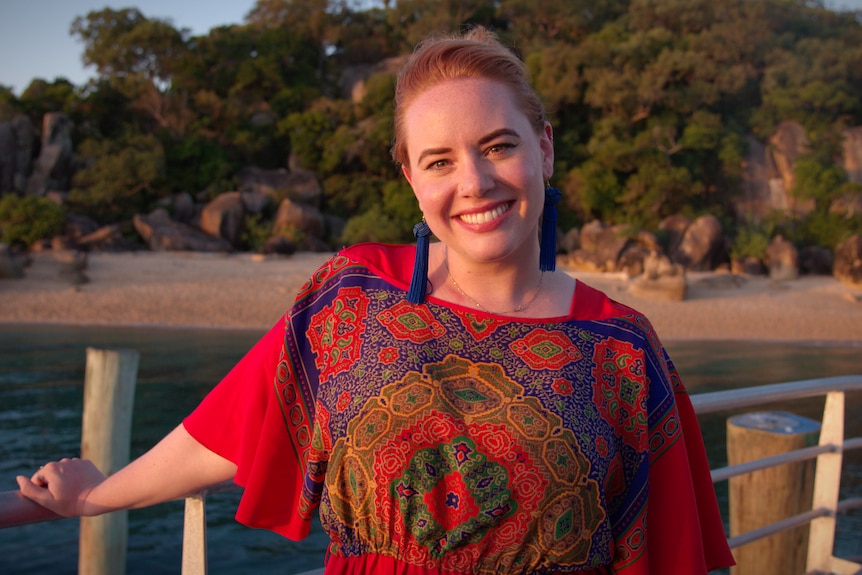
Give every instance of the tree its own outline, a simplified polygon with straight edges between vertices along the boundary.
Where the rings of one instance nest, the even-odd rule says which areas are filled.
[[[78,17],[73,21],[70,33],[79,37],[83,41],[85,48],[82,58],[85,65],[94,65],[100,76],[113,79],[143,78],[163,87],[169,85],[177,63],[186,52],[186,30],[177,31],[168,21],[146,18],[136,7],[117,10],[106,8],[99,11],[90,11],[86,17]]]
[[[615,20],[624,14],[628,2],[624,0],[542,0],[538,3],[534,0],[502,0],[499,5],[498,20],[505,23],[505,36],[511,39],[516,45],[537,48],[553,44],[566,44],[574,46],[589,35],[598,31],[606,24]]]
[[[10,119],[20,111],[20,105],[11,88],[0,84],[0,121],[5,121]]]
[[[116,10],[106,8],[100,11],[91,11],[84,17],[76,18],[71,27],[71,33],[78,36],[84,42],[85,48],[82,59],[85,64],[95,66],[99,75],[111,82],[114,87],[128,98],[134,108],[146,114],[159,126],[181,135],[191,121],[190,113],[185,107],[187,95],[170,91],[174,74],[187,53],[186,30],[177,30],[167,21],[147,18],[135,8]]]
[[[36,126],[41,124],[44,114],[51,112],[64,112],[71,116],[79,99],[73,84],[64,78],[57,78],[51,83],[41,79],[34,79],[22,93],[19,102]]]
[[[9,244],[18,243],[28,246],[42,239],[49,238],[61,232],[65,221],[65,210],[47,198],[32,196],[19,197],[13,194],[9,194],[0,198],[0,241]]]
[[[147,208],[152,201],[163,194],[164,153],[161,143],[152,135],[130,135],[118,141],[110,140],[97,141],[88,139],[80,145],[80,154],[89,159],[88,165],[74,176],[69,201],[71,207],[93,215],[101,222],[118,222],[128,219]]]
[[[409,51],[418,42],[430,35],[456,32],[472,25],[481,24],[494,29],[496,10],[495,3],[488,0],[397,0],[394,7],[389,13],[390,25],[393,31],[399,35],[399,45],[402,50]]]
[[[862,114],[862,106],[858,94],[859,81],[862,77],[859,69],[862,64],[862,47],[849,45],[840,39],[805,38],[800,40],[792,51],[780,50],[775,52],[765,73],[762,84],[763,104],[755,118],[755,127],[761,135],[771,133],[780,122],[793,119],[799,122],[810,132],[817,134],[830,131],[845,125]]]

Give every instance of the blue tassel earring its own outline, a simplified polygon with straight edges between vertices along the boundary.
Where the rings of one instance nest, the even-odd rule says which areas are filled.
[[[558,218],[557,204],[561,198],[561,194],[560,190],[546,183],[545,192],[545,197],[541,228],[540,251],[540,270],[545,271],[554,271],[556,263],[556,250],[557,216]]]
[[[429,248],[431,231],[424,219],[416,224],[413,229],[413,233],[417,240],[414,268],[410,286],[407,296],[407,300],[415,304],[421,304],[424,300],[426,294],[428,281],[428,266]]]

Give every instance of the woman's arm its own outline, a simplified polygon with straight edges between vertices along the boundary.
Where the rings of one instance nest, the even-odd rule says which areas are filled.
[[[107,478],[89,460],[67,459],[46,464],[30,478],[18,475],[17,482],[23,495],[62,516],[90,516],[120,509],[140,508],[175,499],[234,477],[236,470],[235,464],[211,451],[196,441],[181,424],[141,457]]]

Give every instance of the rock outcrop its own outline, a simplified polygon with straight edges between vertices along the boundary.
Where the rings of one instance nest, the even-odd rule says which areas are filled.
[[[818,275],[833,275],[834,255],[831,250],[817,246],[807,246],[799,249],[799,270],[801,274]]]
[[[254,167],[244,168],[235,176],[238,183],[238,191],[245,193],[252,192],[259,193],[270,197],[276,202],[280,202],[284,197],[300,203],[320,207],[322,199],[322,189],[315,173],[300,167],[296,158],[291,158],[290,170],[286,169],[267,170]]]
[[[798,251],[794,244],[779,235],[773,238],[767,248],[765,262],[769,272],[770,279],[777,281],[784,281],[797,279],[799,275],[799,258]]]
[[[73,148],[72,143],[72,121],[63,113],[47,113],[43,119],[41,151],[35,165],[35,169],[27,184],[27,193],[31,195],[43,196],[50,190],[68,190],[72,175]]]
[[[857,234],[847,239],[836,247],[833,274],[841,282],[854,287],[862,288],[862,235]]]
[[[133,223],[135,229],[150,249],[156,251],[190,251],[213,252],[232,252],[232,245],[221,237],[215,237],[191,226],[172,220],[165,209],[159,208],[147,215],[139,214],[134,216]]]
[[[665,256],[653,253],[644,260],[644,273],[631,281],[628,290],[634,295],[645,299],[667,301],[681,301],[685,299],[687,288],[685,270],[682,265],[674,263]]]
[[[706,215],[696,218],[686,229],[677,248],[669,252],[672,261],[681,265],[689,271],[704,271],[712,269],[717,265],[724,255],[725,246],[721,224],[715,216]]]
[[[13,252],[8,244],[4,243],[0,243],[0,280],[5,279],[17,279],[23,277],[23,273],[24,261]]]
[[[568,265],[576,270],[609,272],[617,271],[617,263],[623,251],[630,241],[626,234],[625,226],[606,226],[601,221],[595,220],[581,227],[579,237],[579,248],[569,254]]]
[[[240,245],[245,227],[246,210],[240,192],[228,192],[219,195],[203,207],[200,216],[200,229],[210,235],[224,239],[232,246],[236,247]]]
[[[36,130],[29,118],[24,115],[20,114],[15,116],[9,121],[0,122],[0,194],[7,192],[23,193],[26,189],[27,180],[32,169],[34,148],[36,141]]]

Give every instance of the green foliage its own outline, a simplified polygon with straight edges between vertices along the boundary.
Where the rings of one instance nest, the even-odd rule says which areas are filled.
[[[34,79],[24,91],[19,99],[21,106],[36,126],[41,125],[44,114],[52,112],[65,112],[71,116],[78,100],[74,85],[64,78],[57,78],[54,82],[50,83],[40,79]]]
[[[404,0],[366,5],[322,0],[258,0],[243,23],[215,28],[200,37],[132,8],[95,10],[75,20],[70,31],[84,44],[83,61],[97,68],[97,79],[80,89],[63,80],[34,80],[19,99],[0,85],[0,122],[26,112],[38,127],[45,111],[65,111],[73,121],[76,154],[84,160],[71,195],[72,206],[104,221],[122,220],[168,192],[231,189],[233,175],[245,166],[282,168],[290,155],[321,178],[325,211],[350,219],[346,239],[411,240],[410,230],[419,215],[412,194],[390,160],[394,77],[389,66],[365,78],[366,96],[355,104],[344,81],[388,58],[408,54],[415,42],[432,32],[450,33],[478,22],[492,28],[521,55],[552,118],[555,140],[555,183],[564,191],[563,221],[592,220],[652,227],[670,213],[728,213],[742,181],[748,134],[767,140],[783,120],[802,123],[812,144],[795,165],[795,196],[816,200],[817,212],[808,219],[775,221],[786,237],[829,244],[856,224],[829,216],[829,205],[848,188],[837,159],[842,153],[838,136],[846,126],[862,124],[862,23],[853,15],[833,13],[818,2],[775,0],[722,2],[703,0],[572,0],[542,3],[540,11],[532,0],[448,2]],[[266,218],[250,222],[249,247],[265,236]],[[752,251],[760,232],[746,231],[739,235],[740,249]]]
[[[119,141],[109,140],[100,141],[88,140],[81,145],[80,153],[89,159],[89,164],[75,175],[69,201],[71,206],[90,215],[99,221],[110,222],[122,221],[147,208],[152,201],[163,195],[164,155],[161,143],[153,136],[130,136]]]
[[[581,166],[571,171],[564,186],[564,200],[567,206],[579,214],[584,221],[595,219],[606,221],[613,221],[617,206],[617,200],[622,194],[622,189],[617,176],[613,171],[601,166],[596,160],[589,160]]]
[[[794,166],[795,183],[791,191],[796,197],[814,199],[818,207],[821,211],[829,206],[832,200],[846,182],[847,177],[843,169],[819,153],[808,153],[798,158]]]
[[[289,138],[291,151],[298,156],[304,167],[328,175],[342,162],[342,150],[346,147],[353,116],[346,106],[328,99],[321,99],[304,112],[292,113],[278,123],[278,131]],[[340,134],[333,140],[340,128]]]
[[[691,200],[702,192],[703,187],[702,183],[694,181],[689,171],[683,167],[675,167],[665,156],[653,155],[642,160],[637,172],[627,180],[624,192],[620,199],[621,221],[647,229],[655,229],[663,218],[682,211]]]
[[[350,219],[347,223],[340,239],[340,243],[347,245],[363,242],[381,242],[392,243],[404,241],[404,235],[403,228],[396,223],[380,206],[375,205],[367,211]]]
[[[770,237],[779,234],[799,247],[808,246],[818,246],[833,250],[840,243],[855,234],[862,234],[862,218],[847,215],[818,209],[804,216],[795,215],[782,212],[775,212],[761,223],[761,227]],[[855,186],[851,184],[844,187],[845,191]]]
[[[358,176],[354,174],[334,174],[323,181],[323,187],[326,211],[338,216],[345,218],[367,211],[372,207],[381,203],[381,192],[385,183],[383,178]]]
[[[183,55],[186,48],[184,31],[177,31],[168,21],[146,18],[136,7],[117,10],[105,8],[99,11],[90,11],[86,17],[77,17],[72,24],[70,32],[78,37],[85,45],[83,60],[85,64],[94,66],[102,77],[118,79],[139,76],[158,83],[169,82],[178,61]]]
[[[393,74],[383,73],[373,75],[366,80],[365,87],[366,92],[359,106],[359,120],[374,115],[378,115],[384,117],[391,117],[394,113],[394,103],[395,77]]]
[[[753,225],[749,225],[738,230],[733,242],[730,252],[730,256],[734,259],[739,260],[751,257],[762,260],[764,258],[771,239],[769,231],[757,227]]]
[[[259,251],[264,244],[273,234],[273,227],[271,222],[261,214],[249,214],[244,219],[244,228],[241,239],[245,247],[253,251]]]
[[[11,88],[4,86],[0,83],[0,121],[7,121],[20,111],[20,105]]]
[[[773,51],[762,80],[763,106],[755,112],[754,127],[761,136],[768,136],[782,120],[797,120],[811,133],[819,134],[830,131],[835,123],[860,114],[860,102],[858,90],[859,68],[862,63],[862,50],[857,46],[848,46],[847,40],[836,38],[803,37],[789,49]]]
[[[387,182],[383,188],[383,210],[385,214],[389,215],[393,222],[401,231],[400,241],[411,241],[413,226],[422,219],[422,214],[412,189],[404,178],[399,178]]]
[[[28,246],[42,239],[49,238],[61,232],[65,223],[65,209],[46,198],[31,196],[20,197],[13,194],[8,194],[0,198],[0,241],[9,244],[19,243]]]
[[[186,192],[194,194],[209,187],[222,188],[224,184],[229,182],[232,176],[241,166],[229,157],[227,151],[214,140],[197,135],[179,139],[168,138],[164,145],[166,161],[165,178],[170,190],[175,193]]]
[[[848,219],[838,214],[821,211],[815,211],[797,222],[790,230],[789,239],[799,246],[812,245],[833,249],[840,243],[855,234],[862,233],[862,223],[859,218]]]

